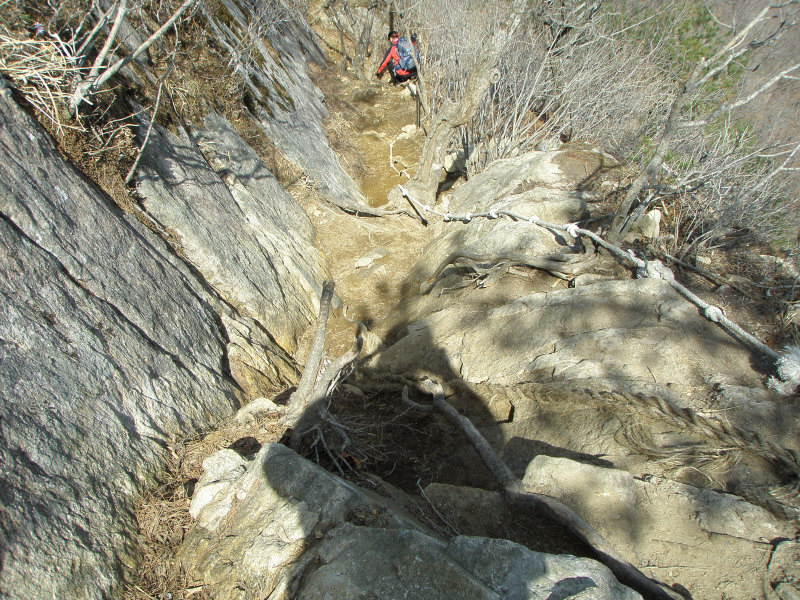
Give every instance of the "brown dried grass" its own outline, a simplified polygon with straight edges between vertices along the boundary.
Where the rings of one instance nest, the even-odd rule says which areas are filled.
[[[47,120],[62,136],[66,128],[82,130],[80,123],[70,123],[63,110],[70,98],[72,79],[80,74],[81,69],[76,68],[60,48],[56,41],[49,39],[32,39],[23,35],[17,35],[3,31],[0,35],[0,70],[24,95],[40,116]]]
[[[165,483],[144,495],[136,505],[138,529],[136,540],[139,563],[136,573],[131,574],[122,595],[123,600],[204,600],[212,598],[201,584],[189,580],[176,556],[185,537],[194,526],[189,510],[194,485],[203,472],[202,462],[210,455],[223,448],[232,448],[243,454],[251,454],[265,444],[277,442],[285,432],[278,422],[278,416],[250,420],[243,424],[232,421],[215,430],[179,442],[173,450],[165,476]]]

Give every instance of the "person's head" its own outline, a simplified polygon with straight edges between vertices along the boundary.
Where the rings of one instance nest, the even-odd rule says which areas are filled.
[[[393,31],[390,31],[387,37],[392,43],[396,43],[399,38],[399,34],[397,31],[391,30]]]

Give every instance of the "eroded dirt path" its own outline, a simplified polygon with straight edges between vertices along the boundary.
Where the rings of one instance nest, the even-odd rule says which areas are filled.
[[[715,440],[687,430],[688,425],[648,408],[645,397],[623,396],[604,403],[587,382],[582,388],[488,386],[465,389],[451,398],[504,452],[504,458],[521,475],[536,454],[574,459],[604,467],[615,464],[645,482],[655,475],[693,486],[730,491],[761,504],[764,497],[759,490],[782,483],[761,455],[749,447],[729,449],[727,440]],[[390,341],[413,319],[416,304],[425,303],[411,269],[437,231],[435,224],[427,228],[409,217],[376,218],[354,217],[313,199],[303,203],[317,229],[317,246],[325,255],[343,307],[330,323],[328,355],[341,354],[352,342],[356,320],[367,325],[366,352],[371,354],[382,341]],[[359,81],[346,76],[319,73],[316,82],[325,94],[332,117],[327,125],[332,145],[373,205],[381,206],[389,189],[408,178],[399,172],[415,164],[423,137],[409,127],[415,119],[415,102],[390,84]],[[659,500],[646,507],[634,523],[609,525],[616,544],[642,554],[647,575],[679,582],[699,597],[744,597],[743,583],[751,578],[753,591],[761,587],[771,548],[760,539],[737,539],[740,557],[734,569],[728,557],[717,557],[725,544],[710,537],[668,503]],[[381,446],[370,450],[366,469],[411,494],[427,482],[492,489],[492,479],[459,433],[446,425],[420,420],[398,421],[398,393],[385,390],[368,397],[342,392],[337,399],[338,418],[361,425],[366,414],[381,433]],[[564,544],[565,532],[541,515],[501,515],[503,511],[480,513],[487,496],[455,509],[466,488],[435,488],[444,498],[438,507],[448,514],[449,526],[465,535],[501,535],[542,551],[582,553],[586,550]],[[477,299],[483,307],[528,293],[566,287],[566,283],[540,272],[522,272],[498,281]],[[699,550],[648,538],[654,518],[674,539],[693,540]],[[506,411],[500,416],[480,403],[491,400]],[[685,444],[696,444],[699,450],[686,453]],[[452,301],[475,300],[457,293]],[[530,407],[526,416],[516,404]],[[497,523],[495,530],[485,524]]]
[[[333,312],[345,322],[331,322],[331,351],[352,344],[352,328],[347,322],[362,322],[373,335],[367,334],[367,351],[395,325],[388,317],[395,308],[416,292],[409,280],[410,271],[432,234],[430,229],[405,215],[383,218],[359,217],[347,214],[323,202],[307,197],[302,202],[316,228],[316,243],[327,259],[330,275],[336,283],[336,293],[343,303],[342,312]],[[391,86],[387,79],[365,82],[352,77],[323,71],[316,73],[315,82],[323,91],[331,116],[325,124],[333,145],[345,167],[360,186],[372,206],[385,204],[387,193],[397,184],[406,182],[413,173],[425,134],[416,128],[416,103],[406,86]]]

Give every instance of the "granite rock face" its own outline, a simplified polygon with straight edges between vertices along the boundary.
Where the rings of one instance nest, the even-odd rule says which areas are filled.
[[[316,36],[307,23],[296,15],[293,7],[285,5],[286,15],[293,15],[276,26],[264,26],[263,36],[249,34],[248,27],[254,16],[244,13],[241,4],[233,0],[221,0],[222,11],[215,17],[207,11],[206,16],[220,44],[229,49],[232,57],[241,57],[232,64],[241,74],[246,91],[246,104],[258,124],[289,160],[303,169],[326,200],[348,211],[364,214],[380,214],[371,208],[355,182],[345,171],[329,145],[321,122],[329,116],[322,95],[310,79],[307,70],[308,63],[325,64],[324,56],[316,41]],[[248,43],[243,46],[242,39],[247,39]]]
[[[707,318],[663,279],[637,279],[584,240],[525,221],[534,217],[561,226],[587,217],[607,174],[604,154],[586,148],[532,153],[495,163],[450,194],[445,210],[457,217],[508,210],[523,218],[479,218],[442,224],[412,273],[412,290],[418,285],[423,299],[400,316],[384,347],[372,355],[363,370],[366,381],[381,376],[405,383],[431,378],[443,384],[446,399],[476,425],[517,477],[525,477],[532,491],[560,498],[592,525],[621,553],[650,577],[686,587],[694,597],[747,599],[760,594],[767,568],[771,543],[795,536],[796,501],[777,501],[771,490],[786,481],[780,472],[796,472],[798,407],[765,390],[764,362]],[[478,501],[464,487],[486,487],[487,474],[480,471],[474,449],[465,444],[447,451],[448,470],[441,480],[455,491],[440,506],[444,515],[456,508],[470,519],[494,522],[508,517],[490,496]],[[517,264],[556,253],[578,257],[587,270],[569,286],[564,279],[497,268],[505,260]],[[781,562],[769,584],[792,592],[794,572],[784,573]],[[708,490],[703,486],[742,493],[754,503]]]
[[[454,304],[408,326],[408,334],[381,354],[375,361],[400,374],[441,376],[447,373],[457,373],[468,382],[509,385],[530,381],[600,380],[666,384],[702,385],[705,377],[713,373],[726,375],[730,383],[757,385],[760,379],[750,366],[750,353],[705,319],[662,280],[599,281],[589,286],[529,295],[488,310],[469,303]]]
[[[592,284],[555,288],[557,282],[526,295],[514,287],[516,295],[482,300],[489,294],[480,288],[464,291],[457,302],[437,291],[435,279],[444,275],[443,266],[465,257],[487,269],[509,257],[519,264],[526,264],[523,259],[557,255],[576,260],[565,264],[563,272],[575,272],[571,265],[593,262],[605,268],[594,252],[567,234],[521,220],[500,217],[443,224],[439,235],[427,246],[412,275],[430,297],[423,310],[418,311],[394,344],[373,359],[370,365],[415,377],[426,374],[441,381],[458,377],[468,382],[512,385],[527,382],[598,380],[670,385],[704,385],[712,374],[727,385],[762,386],[764,377],[753,370],[751,353],[699,314],[698,310],[672,290],[664,280],[604,279],[602,274],[587,274]],[[450,194],[446,210],[455,215],[509,211],[526,219],[535,215],[541,221],[564,225],[587,216],[605,183],[616,176],[616,161],[601,152],[585,145],[553,151],[534,152],[495,162]]]
[[[95,186],[59,156],[51,141],[7,95],[0,96],[0,256],[0,380],[2,403],[0,410],[0,505],[1,587],[5,598],[67,597],[72,598],[108,598],[124,565],[133,566],[129,533],[136,528],[131,509],[135,493],[151,483],[173,434],[201,429],[231,413],[239,405],[239,391],[227,373],[226,340],[213,299],[192,272],[152,232],[114,207]]]
[[[507,211],[526,217],[536,216],[541,220],[554,223],[571,223],[587,216],[589,203],[600,198],[597,193],[584,189],[582,179],[575,179],[575,171],[590,173],[596,171],[595,178],[613,169],[611,158],[596,150],[559,150],[547,152],[531,152],[517,157],[495,161],[483,171],[458,188],[448,198],[446,210],[455,215],[483,213],[494,211]],[[532,258],[554,252],[575,252],[572,240],[534,225],[510,221],[506,218],[492,219],[480,218],[465,224],[461,222],[446,224],[439,235],[429,243],[414,270],[414,275],[421,283],[429,278],[448,258],[456,255],[492,257],[498,258],[514,255],[522,255]]]
[[[245,399],[259,397],[295,381],[297,340],[317,312],[317,291],[325,275],[324,259],[313,247],[314,233],[309,219],[224,119],[211,112],[201,124],[177,125],[175,134],[155,126],[138,173],[137,191],[143,199],[142,222],[121,211],[99,189],[60,156],[49,137],[17,106],[5,88],[0,103],[0,215],[1,240],[0,407],[0,586],[4,598],[64,597],[101,598],[113,596],[124,570],[135,565],[131,542],[133,500],[158,474],[173,436],[205,429],[234,412]],[[285,155],[313,177],[328,200],[346,208],[360,208],[363,198],[330,149],[320,122],[327,115],[322,98],[305,73],[309,62],[325,62],[311,30],[301,19],[291,19],[258,41],[260,60],[246,61],[255,72],[242,72],[256,119]],[[233,55],[240,49],[241,31],[253,19],[235,2],[225,2],[228,26],[204,16]],[[136,69],[122,72],[140,86],[155,80],[144,57]],[[124,42],[137,46],[137,34],[126,20],[122,25]]]
[[[313,229],[307,216],[225,120],[212,112],[205,119],[204,126],[191,133],[183,128],[177,136],[156,125],[143,158],[137,188],[148,214],[174,235],[176,244],[202,276],[236,312],[253,320],[270,333],[281,347],[291,354],[296,349],[297,339],[315,316],[317,291],[324,276],[323,258],[313,247]],[[210,165],[201,151],[202,146],[209,155]]]

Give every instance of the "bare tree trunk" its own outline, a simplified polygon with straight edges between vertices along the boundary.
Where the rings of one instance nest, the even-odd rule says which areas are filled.
[[[314,387],[322,359],[327,325],[334,288],[333,280],[324,282],[320,300],[320,304],[315,333],[301,378],[296,390],[292,393],[287,404],[287,409],[282,421],[291,427],[302,414]]]
[[[610,243],[618,243],[624,227],[627,216],[634,202],[645,185],[654,178],[667,155],[677,134],[679,117],[688,93],[688,86],[685,84],[672,103],[668,117],[661,131],[655,153],[648,163],[631,184],[623,200],[616,210],[608,236]]]
[[[368,7],[366,17],[361,25],[359,33],[355,41],[355,46],[353,60],[353,68],[360,78],[365,79],[371,76],[372,70],[367,63],[367,56],[369,52],[369,45],[372,34],[375,12],[377,9],[378,4],[377,2]]]
[[[516,14],[512,25],[507,29],[498,29],[492,36],[483,52],[481,60],[468,75],[463,97],[457,102],[451,100],[445,103],[432,120],[423,148],[415,177],[404,186],[423,204],[434,205],[436,196],[444,168],[443,166],[449,144],[458,127],[467,124],[479,107],[484,94],[498,77],[497,62],[520,19]],[[399,205],[402,201],[402,193],[397,187],[389,193],[389,203]]]

